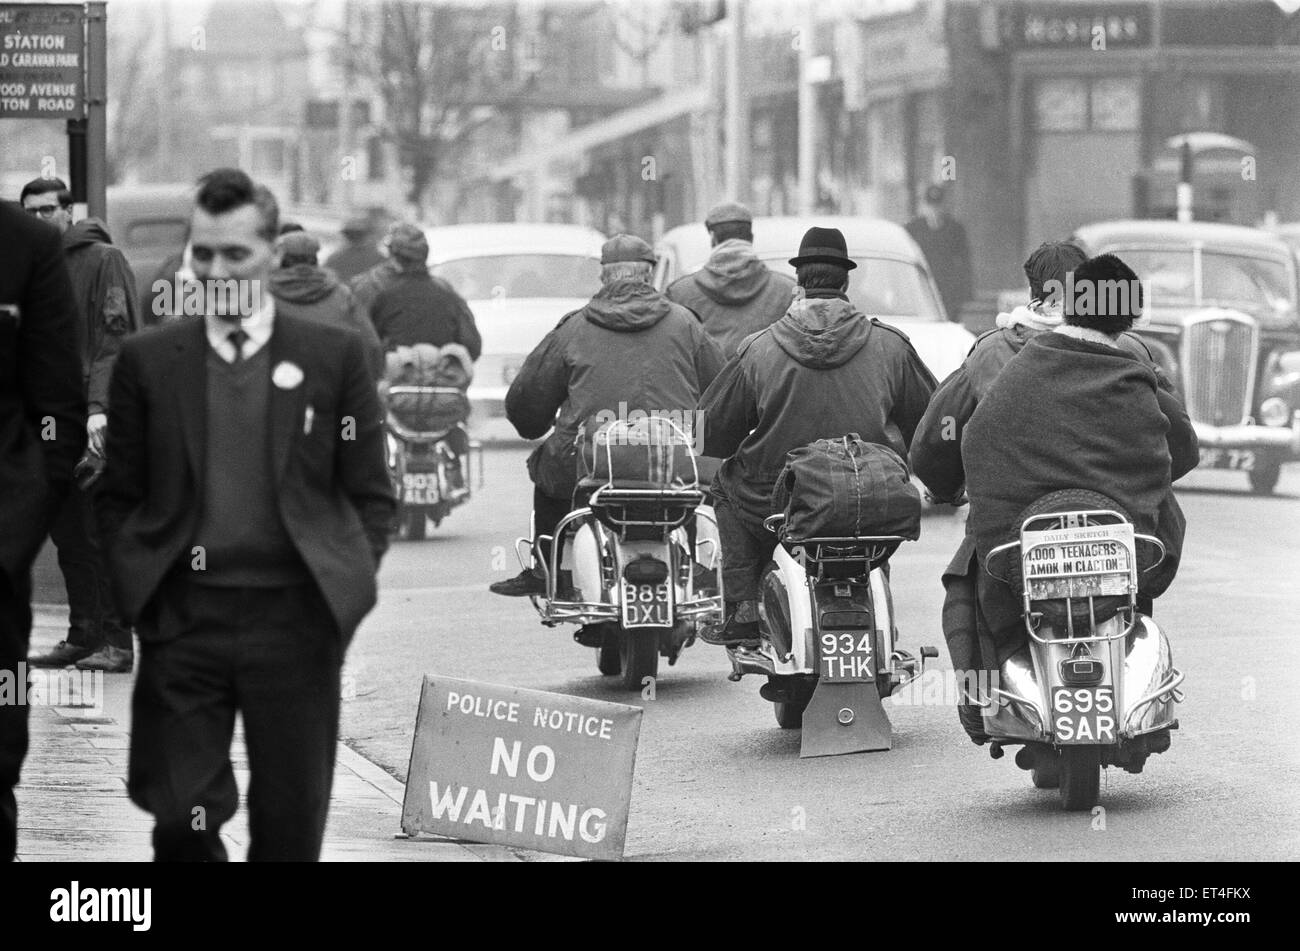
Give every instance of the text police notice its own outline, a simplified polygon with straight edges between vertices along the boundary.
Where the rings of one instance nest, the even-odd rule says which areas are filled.
[[[402,828],[409,836],[421,832],[587,858],[618,859],[623,854],[637,741],[643,711],[637,707],[539,691],[439,677],[426,677],[422,687],[402,815]]]

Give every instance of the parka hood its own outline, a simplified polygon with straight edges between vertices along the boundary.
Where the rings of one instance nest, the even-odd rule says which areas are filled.
[[[730,239],[720,243],[713,249],[707,262],[696,276],[696,282],[702,292],[717,303],[727,305],[741,305],[749,302],[762,293],[771,277],[771,273],[767,267],[755,254],[752,243],[739,239]]]
[[[335,276],[332,272],[310,264],[302,263],[286,268],[275,269],[270,276],[271,292],[273,296],[288,302],[305,304],[314,303],[328,297],[339,284]]]
[[[584,309],[586,319],[592,323],[607,329],[622,332],[642,331],[654,326],[668,314],[671,308],[669,300],[652,286],[641,281],[619,281],[603,287],[592,299]]]
[[[101,219],[95,218],[87,218],[70,226],[63,236],[63,243],[65,251],[69,251],[96,243],[112,244],[111,238],[105,224]]]
[[[773,337],[785,352],[804,366],[821,369],[838,367],[849,361],[866,343],[872,330],[872,323],[847,300],[837,298],[806,298],[794,301],[785,315],[772,326]]]

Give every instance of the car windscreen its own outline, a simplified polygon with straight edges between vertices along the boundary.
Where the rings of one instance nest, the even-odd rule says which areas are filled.
[[[858,267],[849,272],[849,298],[858,309],[868,316],[899,317],[938,321],[944,319],[938,302],[924,271],[916,264],[888,258],[856,258]],[[763,258],[764,262],[774,270],[794,277],[794,269],[787,263],[791,254],[781,256]]]
[[[1136,272],[1143,283],[1146,303],[1156,306],[1220,306],[1241,308],[1257,316],[1267,325],[1290,322],[1296,303],[1293,271],[1284,260],[1189,248],[1185,249],[1123,249],[1117,254]]]
[[[600,266],[597,258],[576,254],[497,254],[454,259],[431,266],[430,273],[448,282],[465,300],[480,300],[496,298],[570,298],[583,299],[591,297],[600,288]]]

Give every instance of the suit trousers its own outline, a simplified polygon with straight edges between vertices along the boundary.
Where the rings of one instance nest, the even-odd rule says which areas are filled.
[[[208,587],[172,575],[163,584],[140,623],[141,648],[132,708],[132,730],[128,785],[132,801],[155,816],[153,843],[156,860],[223,861],[227,858],[219,830],[237,811],[238,792],[230,755],[236,712],[242,717],[250,777],[247,793],[250,833],[248,861],[315,861],[319,858],[330,799],[338,731],[342,646],[336,625],[315,583],[277,589]]]
[[[50,529],[50,537],[56,547],[58,564],[64,579],[69,603],[69,644],[97,650],[105,645],[130,650],[133,646],[130,628],[122,624],[114,607],[108,569],[103,548],[100,544],[94,509],[96,488],[86,490],[73,486],[68,492]]]
[[[19,780],[21,767],[28,747],[28,704],[20,704],[11,699],[7,702],[0,700],[0,862],[10,861],[15,857],[17,838],[17,806],[13,790]],[[25,574],[20,578],[11,578],[4,570],[0,570],[0,675],[8,680],[13,690],[18,691],[20,675],[26,677],[24,662],[28,652],[32,618],[30,606],[30,576]]]

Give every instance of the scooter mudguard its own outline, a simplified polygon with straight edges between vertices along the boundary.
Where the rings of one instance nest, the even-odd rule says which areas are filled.
[[[892,745],[892,725],[882,705],[875,681],[835,683],[819,680],[803,715],[800,758],[889,750]]]

